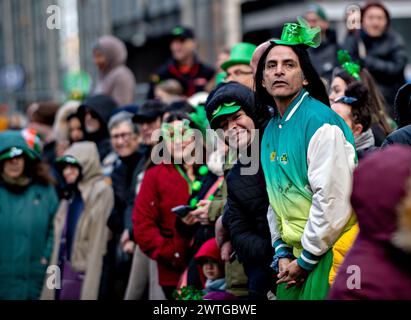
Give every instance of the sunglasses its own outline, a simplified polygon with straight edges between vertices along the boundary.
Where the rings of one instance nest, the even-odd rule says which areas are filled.
[[[335,103],[343,103],[351,106],[354,103],[358,101],[358,99],[353,97],[345,96],[340,96],[342,97],[338,97],[335,101]]]

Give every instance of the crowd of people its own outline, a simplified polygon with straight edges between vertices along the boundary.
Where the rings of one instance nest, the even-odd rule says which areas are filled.
[[[165,300],[184,299],[235,300],[411,299],[411,84],[405,84],[404,72],[407,56],[403,39],[390,28],[390,14],[380,2],[367,2],[361,9],[361,29],[347,30],[346,42],[339,44],[323,9],[317,4],[310,5],[300,18],[283,26],[281,37],[270,39],[258,45],[242,42],[221,51],[216,68],[203,64],[196,54],[195,34],[189,27],[177,26],[170,32],[171,59],[152,74],[148,99],[138,106],[134,100],[135,78],[125,64],[127,53],[125,45],[114,36],[103,36],[92,50],[99,77],[92,92],[81,100],[70,100],[61,105],[51,102],[36,102],[28,106],[25,117],[8,119],[6,128],[0,135],[0,300]],[[58,266],[58,280],[50,281],[49,266]]]

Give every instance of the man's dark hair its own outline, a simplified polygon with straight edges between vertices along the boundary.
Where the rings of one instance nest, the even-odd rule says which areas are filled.
[[[318,100],[328,106],[330,106],[327,92],[323,82],[311,62],[307,51],[307,47],[303,45],[296,45],[294,46],[289,46],[295,53],[299,59],[299,63],[305,77],[308,82],[308,85],[304,87],[312,97]],[[262,85],[263,78],[263,74],[265,67],[266,59],[269,52],[278,44],[272,43],[271,44],[262,55],[258,63],[255,79],[255,88],[257,101],[261,104],[262,107],[271,106],[276,106],[274,99]]]

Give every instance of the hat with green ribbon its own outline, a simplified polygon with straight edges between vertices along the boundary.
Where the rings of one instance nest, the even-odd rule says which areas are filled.
[[[339,50],[337,54],[339,63],[346,72],[355,79],[359,81],[361,81],[360,73],[361,69],[360,65],[359,64],[352,61],[350,54],[345,50]]]
[[[313,48],[317,48],[321,42],[321,27],[310,28],[310,27],[307,21],[300,17],[297,18],[298,23],[285,23],[282,32],[281,39],[275,39],[271,41],[279,45],[284,45],[288,46],[297,45],[305,45]]]
[[[225,71],[230,67],[234,65],[243,64],[250,65],[251,59],[256,47],[255,45],[248,43],[242,42],[233,46],[230,52],[230,59],[221,64],[221,69],[225,70]]]
[[[217,108],[212,114],[212,117],[211,122],[212,122],[217,118],[222,116],[225,115],[233,114],[237,112],[241,109],[241,105],[240,107],[237,102],[233,102],[229,103],[224,103]]]

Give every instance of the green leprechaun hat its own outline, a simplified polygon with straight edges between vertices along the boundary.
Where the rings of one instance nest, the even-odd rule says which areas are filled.
[[[230,67],[234,65],[243,64],[250,65],[251,59],[256,47],[255,45],[248,43],[242,42],[233,46],[230,52],[230,59],[221,64],[221,68],[225,71]]]
[[[288,23],[284,24],[282,32],[281,39],[275,39],[271,41],[279,45],[284,45],[288,46],[297,45],[305,45],[313,48],[317,48],[321,43],[321,27],[310,28],[310,27],[307,21],[300,17],[297,18],[298,23]]]

